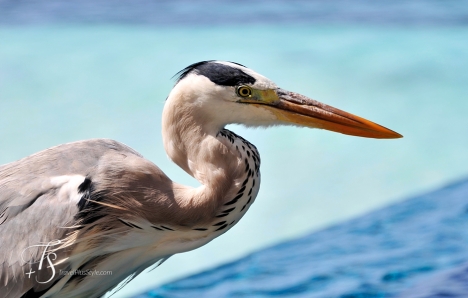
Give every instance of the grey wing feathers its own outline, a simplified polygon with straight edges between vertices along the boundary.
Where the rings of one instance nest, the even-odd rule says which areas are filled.
[[[47,257],[44,261],[44,249],[51,250],[53,246],[58,244],[54,241],[63,239],[70,232],[75,221],[75,217],[79,211],[78,203],[82,197],[78,189],[87,177],[92,177],[101,157],[110,151],[140,156],[137,152],[122,144],[111,140],[97,139],[66,144],[54,147],[32,155],[20,160],[0,167],[0,289],[0,297],[19,297],[31,289],[36,292],[47,290],[60,276],[56,272],[53,279],[48,281],[52,273],[50,268],[43,270],[39,273],[37,269],[42,258],[42,266],[47,267]],[[50,258],[66,258],[66,251],[62,251],[60,255],[51,255]],[[54,270],[67,267],[66,261]],[[36,271],[28,276],[28,271]]]

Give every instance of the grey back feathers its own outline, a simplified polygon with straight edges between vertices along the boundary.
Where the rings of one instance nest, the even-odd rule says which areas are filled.
[[[62,278],[58,273],[53,274],[50,269],[37,270],[47,244],[53,242],[47,249],[56,253],[57,259],[66,259],[71,247],[58,250],[59,246],[65,245],[68,237],[82,224],[97,220],[96,216],[111,212],[96,208],[89,213],[91,206],[96,207],[95,202],[84,202],[92,189],[91,180],[99,174],[102,162],[108,155],[133,156],[142,159],[138,153],[127,146],[111,140],[99,139],[65,144],[51,148],[6,165],[0,166],[0,287],[0,297],[18,297],[24,294],[27,297],[39,297],[40,293],[49,289],[58,280]],[[70,269],[70,262],[64,262],[54,267],[55,271]],[[26,274],[30,269],[34,274],[29,279]],[[35,282],[36,279],[42,282],[48,280],[53,275],[53,279],[46,283]],[[47,259],[43,261],[43,266],[48,266]],[[101,199],[95,193],[93,199]]]

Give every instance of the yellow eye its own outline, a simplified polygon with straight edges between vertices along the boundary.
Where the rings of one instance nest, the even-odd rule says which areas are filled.
[[[239,86],[236,91],[238,96],[243,97],[250,97],[252,93],[251,89],[249,87],[245,86]]]

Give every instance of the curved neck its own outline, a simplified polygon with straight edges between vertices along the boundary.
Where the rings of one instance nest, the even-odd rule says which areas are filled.
[[[227,139],[218,135],[223,128],[222,124],[218,126],[207,122],[202,113],[193,112],[193,105],[186,104],[184,107],[184,101],[174,102],[168,100],[163,111],[162,128],[164,146],[168,155],[175,163],[200,182],[202,186],[194,189],[180,186],[181,196],[187,201],[188,196],[190,203],[203,208],[208,217],[215,215],[226,201],[232,192],[236,191],[238,182],[244,174],[243,159]]]
[[[221,171],[229,171],[229,166],[233,166],[232,161],[237,159],[235,155],[231,153],[230,146],[218,138],[218,133],[224,127],[212,126],[207,124],[203,116],[199,117],[194,116],[194,114],[199,114],[185,108],[179,104],[174,104],[167,102],[163,112],[162,123],[162,132],[164,147],[170,159],[192,176],[205,185],[209,185],[211,180],[206,180],[207,176],[214,172]]]

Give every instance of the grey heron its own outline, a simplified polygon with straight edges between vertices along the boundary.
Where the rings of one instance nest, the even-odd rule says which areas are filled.
[[[221,61],[203,61],[189,66],[178,73],[178,78],[165,103],[162,120],[162,133],[165,150],[172,161],[200,182],[201,186],[195,188],[182,185],[171,180],[154,164],[126,145],[110,139],[93,139],[59,145],[0,167],[0,297],[100,297],[123,281],[131,279],[151,265],[156,266],[174,254],[196,249],[224,233],[239,221],[256,198],[260,183],[260,156],[255,146],[224,127],[233,123],[255,126],[293,125],[324,129],[356,136],[375,138],[400,138],[400,134],[372,122],[279,87],[267,78],[240,64]],[[91,274],[94,272],[111,272],[111,274]]]

